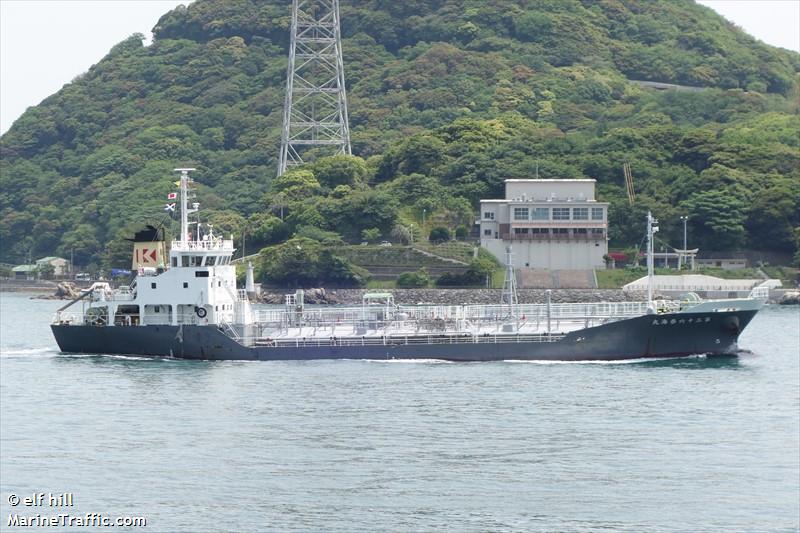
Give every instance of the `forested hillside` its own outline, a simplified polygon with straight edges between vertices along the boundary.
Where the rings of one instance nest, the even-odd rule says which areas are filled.
[[[120,43],[90,70],[24,114],[0,140],[0,235],[3,261],[20,262],[29,255],[73,254],[78,265],[123,266],[129,262],[127,237],[145,221],[161,218],[174,167],[195,165],[200,201],[219,229],[248,235],[248,251],[296,237],[324,242],[360,241],[364,235],[401,238],[413,226],[419,232],[423,209],[428,225],[470,226],[479,198],[502,195],[503,179],[533,177],[598,179],[601,198],[611,202],[611,245],[628,246],[640,242],[647,208],[662,220],[662,238],[679,244],[679,215],[690,215],[690,243],[711,250],[747,248],[793,252],[800,232],[800,118],[798,111],[800,55],[759,43],[711,11],[688,0],[654,2],[647,0],[341,0],[346,74],[355,158],[324,159],[275,180],[283,105],[290,4],[288,0],[199,0],[162,16],[147,47],[138,34]],[[652,91],[628,80],[647,80],[703,87],[701,91]],[[638,193],[636,205],[628,206],[621,165],[631,163]]]

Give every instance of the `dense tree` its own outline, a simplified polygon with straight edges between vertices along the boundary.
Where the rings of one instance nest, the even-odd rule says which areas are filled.
[[[160,213],[179,166],[195,166],[199,200],[218,230],[248,239],[247,249],[283,242],[297,234],[316,240],[359,242],[363,231],[373,228],[388,236],[399,226],[419,231],[421,225],[470,226],[480,198],[502,196],[506,178],[596,178],[602,199],[610,201],[612,246],[636,246],[643,232],[643,214],[651,208],[662,221],[662,240],[676,243],[682,233],[677,216],[691,215],[690,238],[704,248],[748,246],[786,252],[795,250],[800,176],[799,54],[762,44],[692,0],[571,2],[417,0],[406,2],[355,0],[341,6],[353,149],[358,156],[311,157],[311,163],[276,178],[290,18],[288,3],[275,0],[199,0],[163,15],[149,47],[136,34],[117,45],[89,71],[22,115],[0,141],[0,260],[21,263],[30,255],[75,254],[76,264],[119,264],[126,231]],[[628,206],[620,167],[629,161],[636,181],[637,204]],[[651,91],[630,80],[657,81],[695,86],[695,90]]]
[[[315,240],[299,236],[279,245],[264,249],[257,267],[258,278],[265,284],[274,285],[318,286],[322,284],[335,285],[360,285],[366,281],[366,273],[332,252],[330,248]]]

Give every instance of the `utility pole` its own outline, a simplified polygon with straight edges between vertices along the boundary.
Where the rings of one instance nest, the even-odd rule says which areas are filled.
[[[688,216],[681,216],[680,219],[683,223],[683,248],[682,252],[679,257],[679,263],[678,268],[681,269],[682,265],[682,259],[685,260],[685,255],[687,252],[687,226]]]
[[[290,168],[304,163],[303,155],[310,149],[316,150],[323,148],[332,154],[351,154],[351,150],[340,26],[339,0],[293,0],[291,30],[281,149],[279,161],[278,177]]]

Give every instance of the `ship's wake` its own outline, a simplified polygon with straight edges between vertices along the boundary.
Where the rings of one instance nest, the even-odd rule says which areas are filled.
[[[52,347],[22,348],[16,348],[12,347],[0,350],[0,357],[5,358],[45,357],[51,357],[56,356],[60,353],[56,348]]]

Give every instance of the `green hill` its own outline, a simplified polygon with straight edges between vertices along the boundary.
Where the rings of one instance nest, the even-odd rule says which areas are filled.
[[[678,215],[690,214],[690,242],[707,249],[749,248],[793,252],[800,224],[799,55],[758,42],[711,11],[688,0],[657,2],[642,0],[484,0],[342,1],[344,49],[354,153],[361,158],[323,160],[275,181],[283,103],[290,3],[284,0],[199,0],[165,14],[154,29],[155,41],[145,48],[140,34],[121,42],[90,70],[24,114],[0,140],[0,261],[19,262],[29,255],[74,254],[76,264],[121,265],[129,262],[125,238],[146,219],[161,218],[172,167],[195,165],[201,200],[219,229],[248,236],[248,250],[286,240],[294,234],[325,240],[359,242],[364,229],[377,228],[384,238],[420,223],[425,209],[427,225],[470,226],[478,198],[502,194],[503,179],[533,177],[596,177],[602,198],[611,202],[612,245],[635,245],[642,237],[644,212],[650,207],[662,221],[663,239],[678,243],[681,232]],[[701,92],[653,91],[629,80],[647,80],[702,87]],[[630,162],[636,179],[637,205],[628,207],[623,184],[622,162]]]

